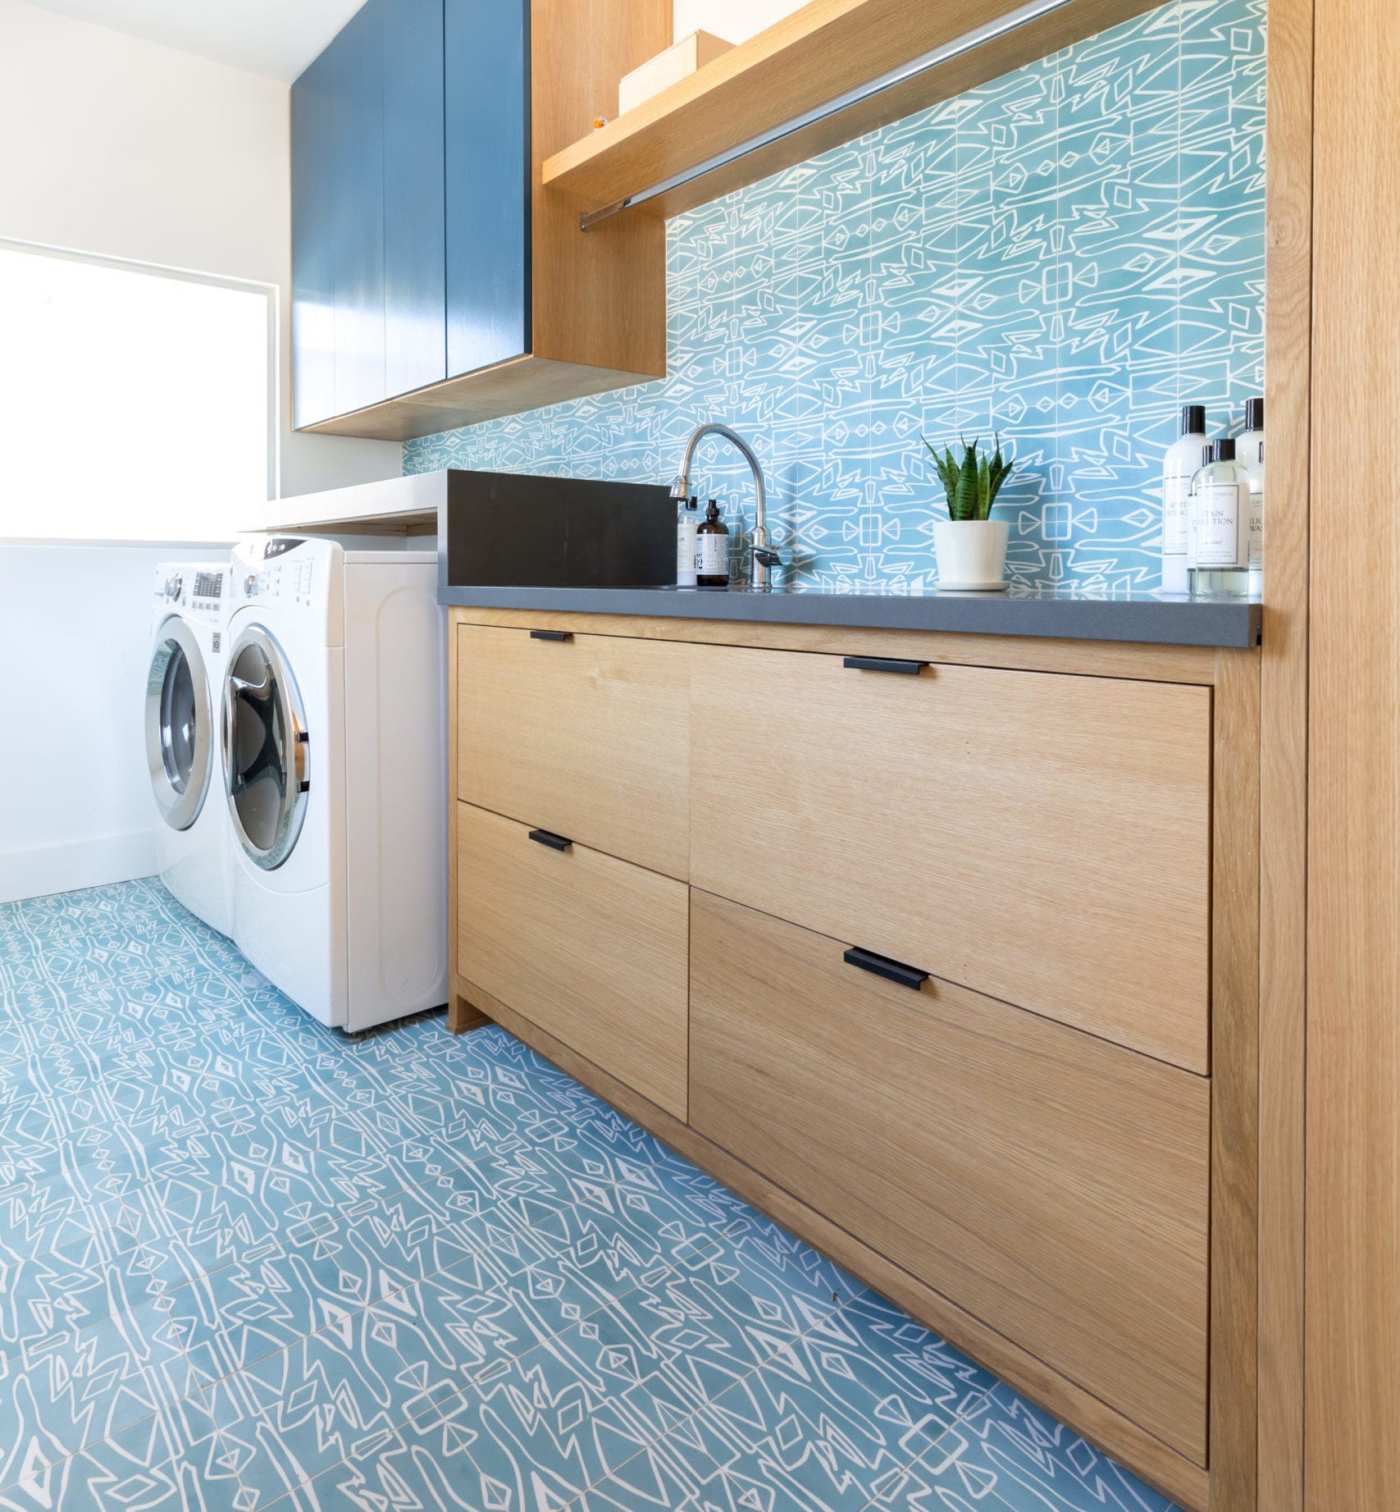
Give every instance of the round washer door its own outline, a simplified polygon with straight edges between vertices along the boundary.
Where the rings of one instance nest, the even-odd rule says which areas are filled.
[[[223,693],[225,788],[236,837],[248,858],[263,870],[276,870],[292,855],[305,819],[308,789],[308,735],[300,693],[280,645],[265,627],[253,624],[244,630],[230,649]]]
[[[214,758],[211,695],[205,661],[193,632],[184,620],[174,615],[163,622],[158,631],[148,675],[145,709],[145,726],[148,766],[156,803],[166,823],[179,832],[190,828],[199,816],[207,794]]]

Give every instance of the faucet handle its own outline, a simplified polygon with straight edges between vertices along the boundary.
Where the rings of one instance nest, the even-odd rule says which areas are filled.
[[[753,551],[753,560],[757,563],[770,569],[782,566],[783,562],[779,552],[767,546],[754,546]]]

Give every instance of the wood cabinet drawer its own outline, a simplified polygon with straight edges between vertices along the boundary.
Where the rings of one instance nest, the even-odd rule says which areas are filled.
[[[843,963],[845,944],[693,890],[690,1044],[691,1126],[1199,1464],[1205,1462],[1209,1094],[1207,1080],[939,980],[912,991]]]
[[[692,662],[692,881],[696,886],[922,967],[935,974],[1200,1072],[1208,1069],[1209,902],[1211,701],[1208,688],[938,664],[908,676],[846,668],[839,656],[713,647]]]
[[[682,880],[689,875],[689,645],[584,635],[563,640],[532,638],[530,631],[467,625],[458,627],[457,797]]]
[[[676,1117],[686,1119],[688,902],[684,884],[575,844],[562,852],[531,841],[529,827],[469,805],[457,804],[458,975],[479,986]]]

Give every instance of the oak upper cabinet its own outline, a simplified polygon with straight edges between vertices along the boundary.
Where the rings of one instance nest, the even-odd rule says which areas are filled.
[[[598,19],[565,0],[368,0],[292,89],[293,423],[298,429],[399,440],[665,375],[665,225],[652,219],[583,235],[574,200],[539,186],[541,156],[583,133],[615,94],[617,78],[669,42],[669,3],[637,0]]]

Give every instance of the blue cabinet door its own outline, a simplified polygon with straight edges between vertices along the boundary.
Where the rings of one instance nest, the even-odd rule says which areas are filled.
[[[444,0],[370,0],[384,6],[383,77],[384,264],[386,329],[386,390],[396,396],[444,379],[447,373],[445,315],[446,300],[444,118]]]
[[[531,169],[529,49],[530,0],[445,0],[446,156],[446,298],[448,375],[455,376],[526,353],[530,348],[529,206]]]
[[[292,88],[294,424],[308,426],[522,354],[530,350],[530,167],[529,0],[368,0]]]
[[[333,226],[332,262],[335,280],[336,409],[342,415],[386,398],[385,331],[383,55],[385,4],[371,0],[347,24],[328,49],[335,73],[334,85],[338,100],[336,148],[332,166]]]
[[[298,78],[291,91],[292,192],[292,302],[291,313],[293,426],[300,428],[336,415],[335,372],[335,286],[330,228],[333,216],[332,167],[336,136],[334,61],[323,54]]]

